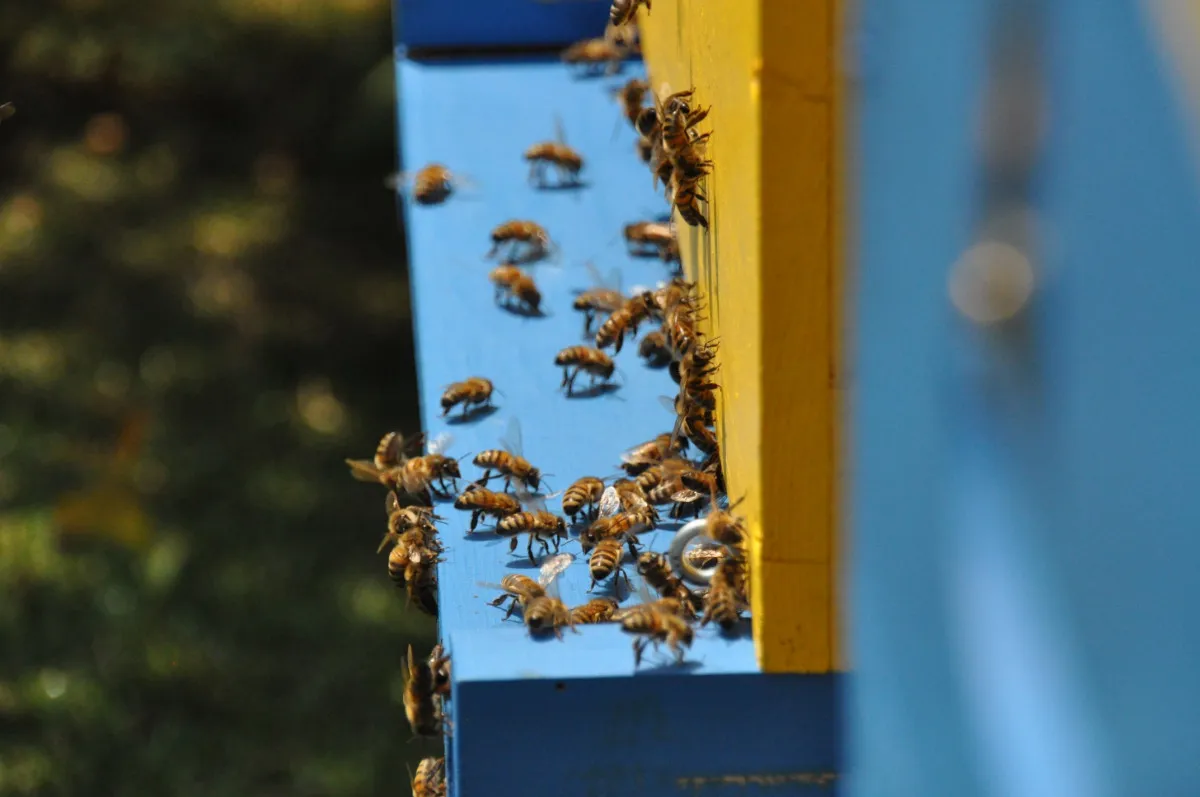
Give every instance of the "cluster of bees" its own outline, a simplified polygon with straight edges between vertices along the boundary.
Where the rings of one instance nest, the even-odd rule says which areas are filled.
[[[444,434],[418,449],[424,438],[406,440],[395,431],[382,437],[371,460],[347,460],[354,478],[384,485],[387,528],[380,551],[388,548],[388,575],[418,609],[437,616],[437,566],[445,549],[439,537],[439,500],[469,515],[469,536],[484,524],[539,569],[536,578],[516,572],[503,577],[491,605],[504,610],[505,621],[517,613],[532,635],[562,635],[584,624],[614,623],[633,636],[634,665],[639,667],[647,648],[665,646],[680,663],[694,641],[695,625],[717,624],[725,633],[737,630],[748,607],[749,564],[745,523],[728,504],[715,426],[718,345],[699,330],[702,308],[694,286],[677,273],[680,254],[675,225],[669,222],[641,221],[623,227],[630,255],[659,258],[675,272],[667,282],[627,295],[592,269],[596,287],[578,292],[572,306],[582,314],[586,344],[570,344],[557,353],[553,364],[563,370],[560,388],[573,395],[580,374],[589,377],[589,389],[612,387],[616,356],[643,331],[636,351],[648,367],[667,369],[678,389],[674,398],[663,398],[675,417],[673,428],[627,450],[612,475],[583,475],[559,493],[547,494],[543,471],[523,457],[519,424],[513,418],[499,448],[478,452],[471,461],[481,474],[460,489],[460,462],[444,453],[452,441]],[[686,224],[707,229],[698,186],[713,166],[702,153],[709,134],[695,131],[710,109],[692,108],[693,90],[654,93],[645,80],[633,79],[617,90],[625,118],[638,135],[638,153]],[[497,305],[508,313],[542,315],[542,295],[526,266],[558,252],[549,232],[535,221],[514,219],[494,227],[487,257],[501,261],[489,273]],[[441,703],[449,688],[450,661],[439,645],[426,661],[409,654],[403,668],[405,713],[415,735],[437,736],[446,730]],[[563,61],[590,69],[620,62],[636,43],[634,20],[641,5],[649,12],[651,0],[614,0],[605,37],[574,44],[563,53]],[[644,549],[639,538],[658,528],[664,515],[674,519],[701,518],[707,542],[683,554],[692,571],[709,574],[707,588],[697,588],[680,577],[666,554]],[[579,186],[585,158],[566,143],[560,124],[556,140],[536,143],[524,152],[533,187]],[[447,387],[441,397],[442,414],[463,422],[492,409],[497,389],[489,378],[473,376]],[[468,181],[442,164],[433,164],[414,174],[411,198],[421,205],[439,205]],[[577,561],[563,546],[577,542],[587,562],[591,592],[603,584],[608,592],[573,608],[562,601],[555,580]],[[444,760],[427,757],[413,776],[413,795],[445,794]],[[632,565],[642,579],[636,592],[625,567]],[[560,499],[561,513],[547,508],[552,499]],[[622,606],[635,591],[641,600]]]

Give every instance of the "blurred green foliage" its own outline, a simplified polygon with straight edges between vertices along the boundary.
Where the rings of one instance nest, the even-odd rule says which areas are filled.
[[[408,301],[394,201],[381,184],[394,163],[390,9],[384,0],[7,0],[0,4],[0,102],[13,101],[17,113],[0,124],[0,773],[0,794],[138,795],[345,795],[406,793],[406,763],[433,751],[410,738],[397,697],[398,662],[408,641],[428,646],[433,624],[405,607],[374,551],[383,527],[383,493],[349,479],[341,458],[369,455],[381,431],[417,426]]]

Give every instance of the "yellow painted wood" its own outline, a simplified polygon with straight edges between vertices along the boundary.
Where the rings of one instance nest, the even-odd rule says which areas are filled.
[[[730,495],[750,524],[754,575],[751,599],[759,663],[767,672],[824,672],[838,667],[837,579],[839,358],[838,353],[840,266],[839,84],[836,78],[840,0],[655,0],[652,14],[642,16],[643,48],[654,87],[696,88],[695,103],[714,109],[700,130],[714,130],[708,152],[715,165],[703,191],[710,198],[708,234],[679,223],[685,267],[707,296],[709,334],[720,338],[721,384],[718,426]]]

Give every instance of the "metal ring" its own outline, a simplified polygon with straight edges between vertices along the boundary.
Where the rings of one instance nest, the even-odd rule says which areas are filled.
[[[675,534],[667,552],[668,560],[674,572],[682,578],[694,584],[705,586],[710,585],[712,573],[699,570],[685,560],[683,555],[688,546],[696,537],[706,536],[707,520],[698,518],[687,523]]]

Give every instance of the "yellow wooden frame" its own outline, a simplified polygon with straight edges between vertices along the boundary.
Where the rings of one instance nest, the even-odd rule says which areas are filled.
[[[707,151],[715,166],[707,184],[709,232],[679,224],[685,267],[707,296],[709,333],[720,340],[721,384],[718,427],[730,495],[750,524],[754,574],[751,598],[759,664],[767,672],[825,672],[838,667],[837,570],[840,380],[839,348],[841,268],[840,83],[837,76],[841,0],[655,0],[651,14],[642,14],[642,40],[653,88],[696,89],[694,104],[713,107],[701,129],[714,131]]]

